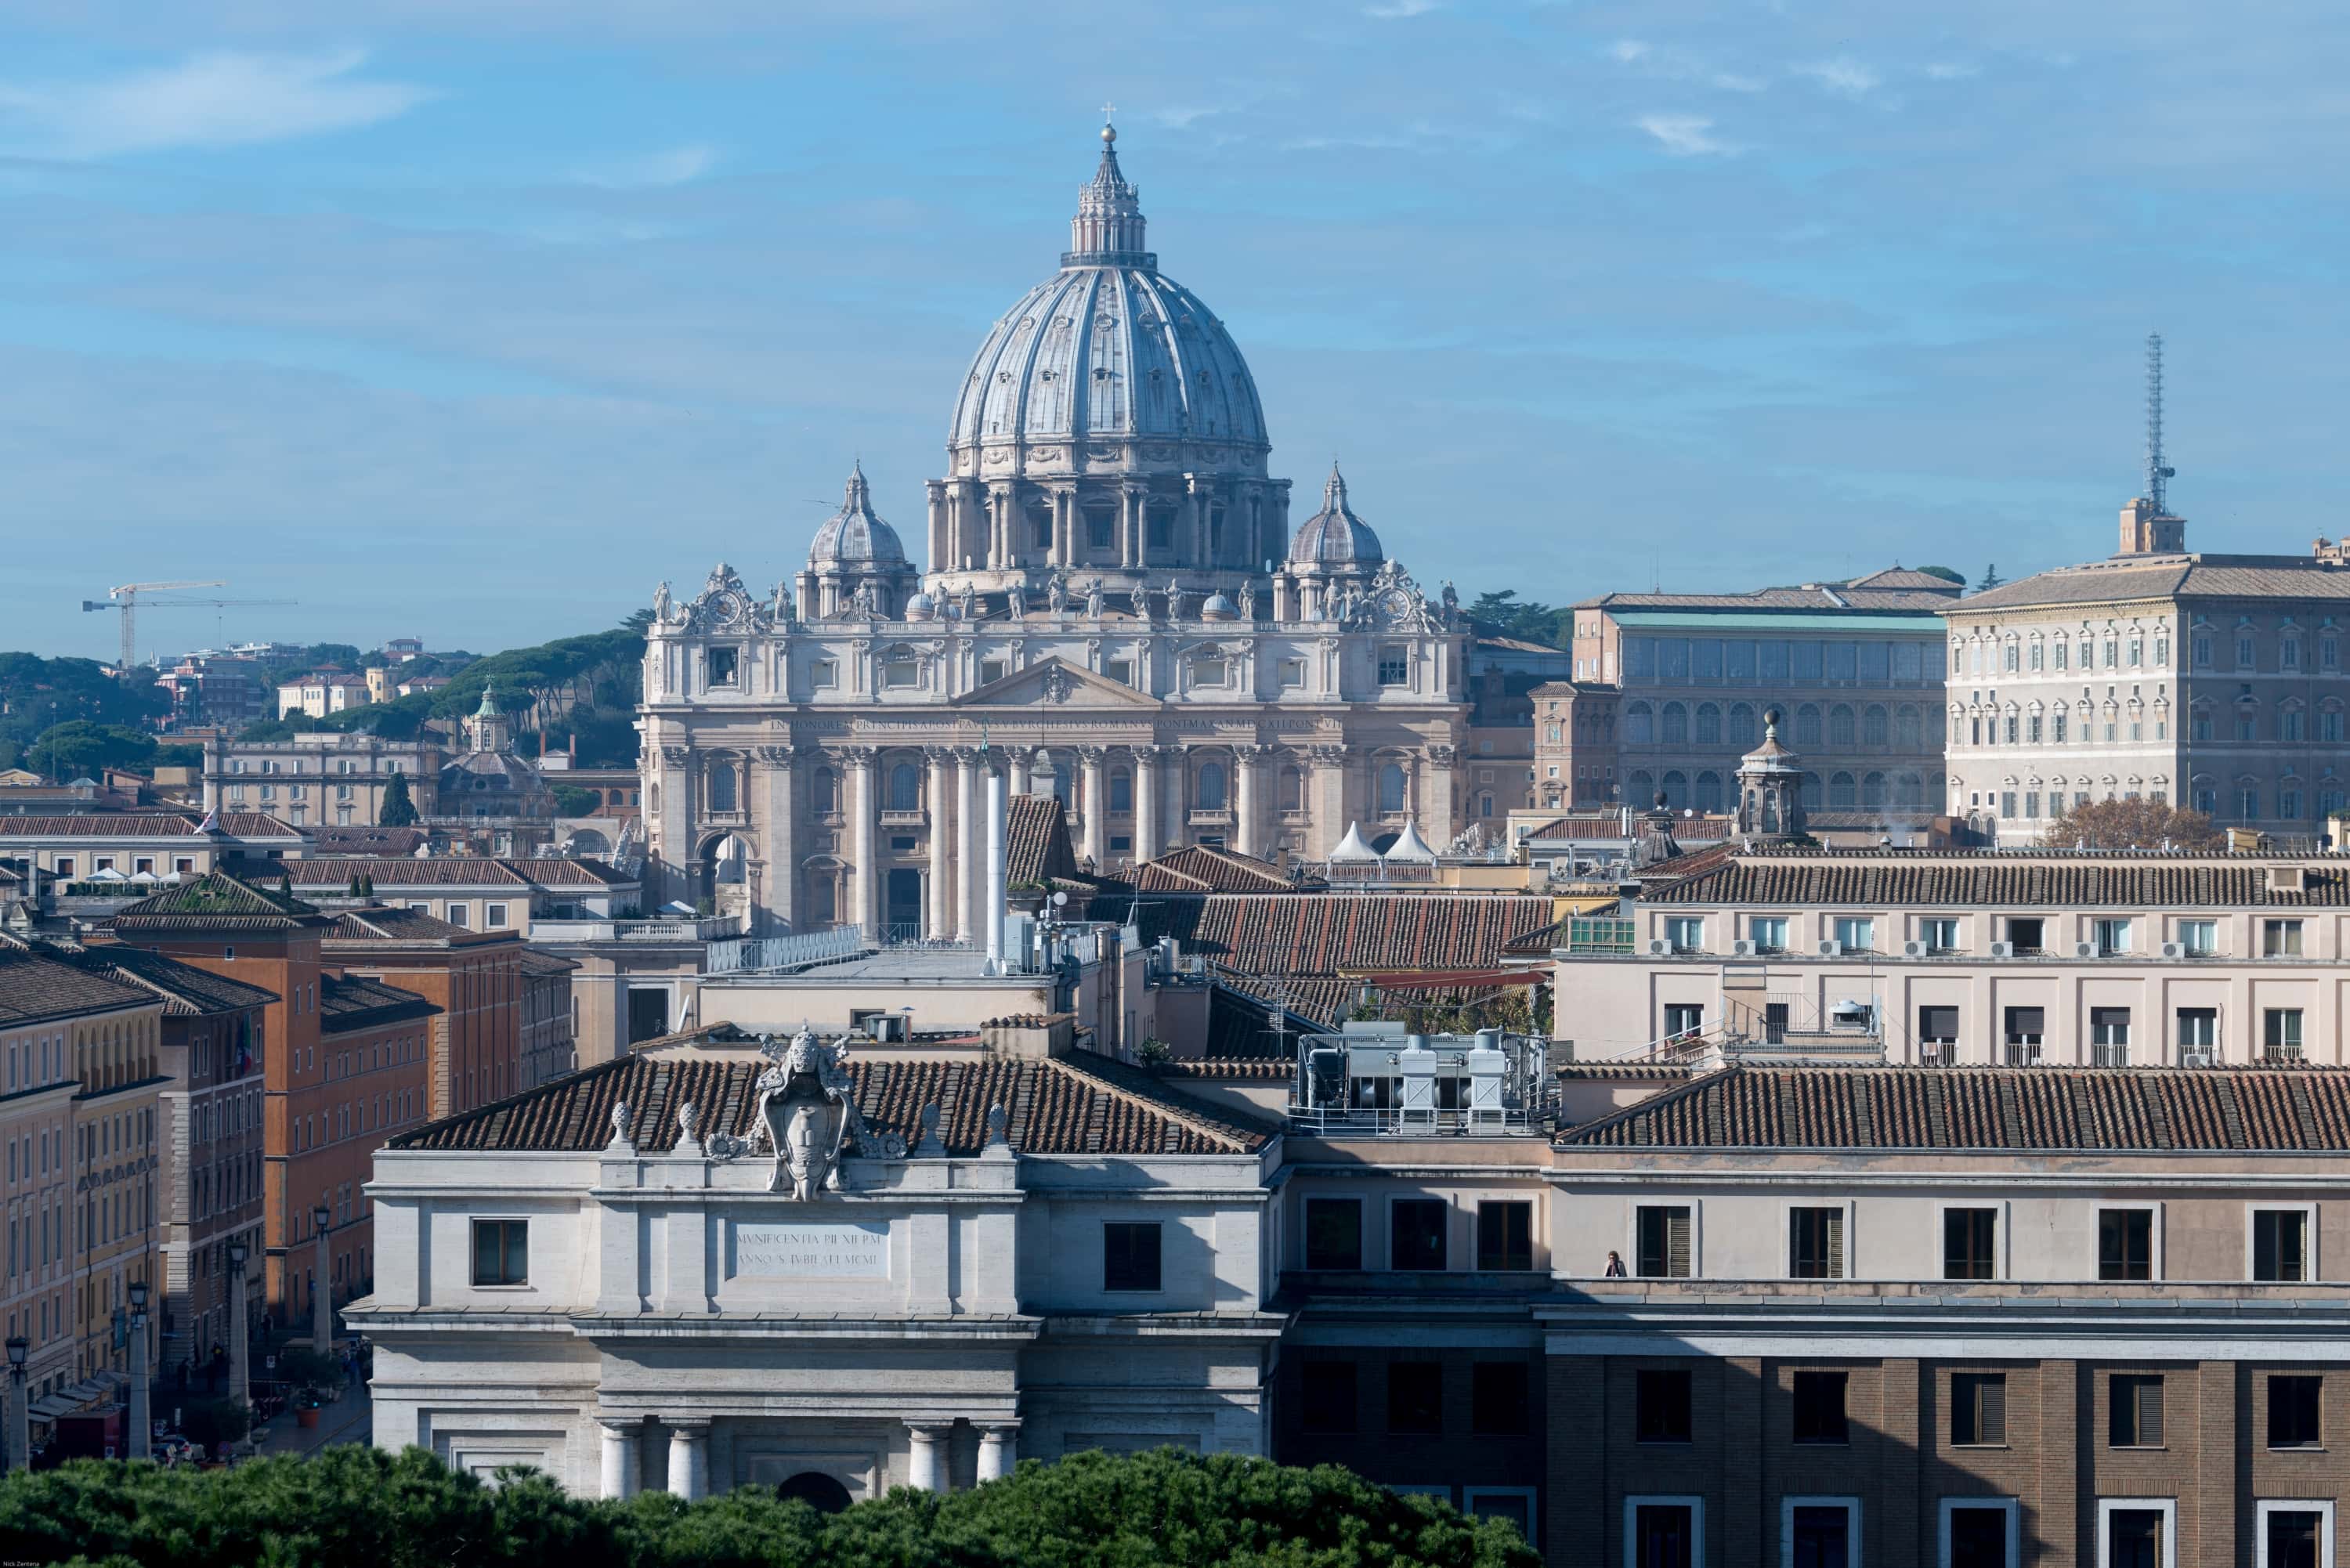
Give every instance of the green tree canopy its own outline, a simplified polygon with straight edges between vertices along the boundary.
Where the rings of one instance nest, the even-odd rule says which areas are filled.
[[[2158,848],[2167,842],[2174,847],[2190,850],[2223,848],[2226,836],[2206,814],[2144,797],[2092,802],[2065,808],[2043,831],[2041,841],[2043,846],[2103,849]]]
[[[122,724],[102,724],[77,719],[53,727],[39,734],[25,751],[26,763],[35,770],[61,782],[81,775],[96,776],[106,767],[142,769],[151,766],[159,748],[153,734],[142,729]]]
[[[942,1496],[900,1489],[829,1517],[757,1488],[690,1504],[662,1492],[619,1501],[575,1500],[535,1470],[507,1470],[494,1489],[414,1447],[397,1454],[361,1446],[333,1446],[308,1459],[268,1459],[225,1470],[163,1469],[150,1464],[87,1460],[0,1480],[0,1557],[47,1563],[170,1564],[174,1568],[245,1568],[249,1564],[368,1563],[372,1568],[440,1568],[452,1561],[486,1567],[572,1562],[636,1568],[1540,1568],[1541,1559],[1506,1522],[1468,1520],[1429,1498],[1399,1496],[1334,1466],[1291,1469],[1261,1459],[1163,1450],[1135,1456],[1075,1455],[1049,1466],[1028,1460],[1008,1480]]]
[[[567,817],[587,816],[593,814],[601,803],[595,791],[574,785],[558,784],[554,786],[553,794],[557,814]]]
[[[379,824],[387,826],[406,826],[414,825],[420,815],[411,800],[405,774],[395,773],[385,789],[378,813]]]
[[[1572,619],[1570,608],[1530,600],[1520,600],[1514,588],[1482,593],[1468,607],[1467,617],[1492,634],[1562,648],[1568,647]]]

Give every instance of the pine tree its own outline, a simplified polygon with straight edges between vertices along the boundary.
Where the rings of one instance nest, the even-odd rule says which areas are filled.
[[[414,825],[420,816],[411,799],[405,774],[396,772],[386,787],[379,815],[380,825],[388,826],[405,826]]]
[[[2002,585],[2004,580],[1997,572],[1995,564],[1988,565],[1977,588],[1978,592],[1989,591]]]

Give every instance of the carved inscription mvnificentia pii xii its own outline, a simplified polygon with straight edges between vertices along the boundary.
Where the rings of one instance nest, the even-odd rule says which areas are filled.
[[[889,1230],[887,1224],[785,1224],[746,1223],[734,1226],[734,1272],[739,1276],[803,1279],[886,1279],[889,1276]]]

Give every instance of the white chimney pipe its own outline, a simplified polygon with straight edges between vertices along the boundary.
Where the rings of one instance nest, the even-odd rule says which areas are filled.
[[[1003,774],[991,770],[987,776],[987,850],[986,955],[991,971],[999,968],[1003,958],[1007,891],[1006,883],[1006,787]]]

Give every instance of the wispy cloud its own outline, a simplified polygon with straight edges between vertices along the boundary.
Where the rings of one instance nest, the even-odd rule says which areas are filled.
[[[1637,126],[1655,139],[1669,154],[1679,157],[1736,154],[1743,149],[1715,135],[1713,119],[1705,117],[1681,114],[1651,114],[1638,118]]]
[[[1671,48],[1659,48],[1645,40],[1621,37],[1607,46],[1605,54],[1618,64],[1637,67],[1645,75],[1658,79],[1704,84],[1721,90],[1749,93],[1762,91],[1766,84],[1762,78],[1751,75],[1720,69],[1700,58]]]
[[[573,176],[578,182],[610,189],[626,189],[671,186],[689,182],[707,173],[718,160],[715,151],[705,145],[688,145],[579,169]]]
[[[1971,78],[1979,74],[1980,67],[1972,63],[1961,62],[1933,62],[1924,67],[1926,77],[1937,80],[1952,80]]]
[[[1641,40],[1627,38],[1617,40],[1610,45],[1607,52],[1610,57],[1621,63],[1635,63],[1647,57],[1651,52],[1651,46]]]
[[[1378,19],[1398,19],[1420,16],[1440,8],[1440,0],[1379,0],[1379,3],[1366,6],[1362,13],[1367,16]]]
[[[1801,64],[1793,67],[1796,74],[1812,79],[1827,90],[1855,99],[1866,98],[1880,86],[1882,79],[1878,72],[1862,62],[1846,55],[1824,60]]]
[[[230,52],[199,53],[178,64],[99,80],[59,83],[0,82],[0,137],[60,156],[88,158],[180,148],[219,149],[358,129],[396,118],[433,96],[430,89],[411,84],[357,78],[366,56],[357,50],[325,55],[295,56]]]

